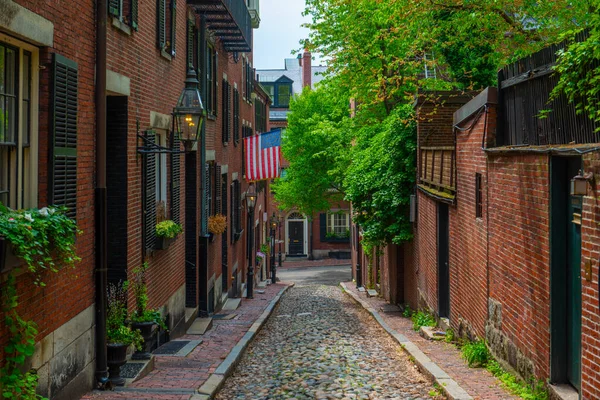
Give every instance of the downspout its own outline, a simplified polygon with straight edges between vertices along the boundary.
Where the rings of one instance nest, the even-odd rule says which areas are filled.
[[[96,5],[96,89],[95,93],[96,119],[96,182],[95,197],[96,219],[96,266],[95,270],[96,280],[96,371],[96,379],[102,389],[108,380],[106,340],[107,272],[107,197],[106,174],[106,118],[107,114],[106,99],[107,38],[107,0],[97,0]]]

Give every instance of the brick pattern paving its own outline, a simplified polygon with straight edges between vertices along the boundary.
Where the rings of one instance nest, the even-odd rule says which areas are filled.
[[[383,299],[376,297],[367,298],[366,293],[358,292],[354,283],[348,282],[346,287],[358,295],[375,309],[392,329],[404,335],[417,346],[435,363],[447,373],[465,390],[475,399],[497,400],[502,399],[520,399],[506,391],[502,386],[501,382],[485,369],[481,368],[469,368],[457,347],[451,344],[441,341],[431,341],[424,338],[417,332],[413,330],[412,321],[397,312],[391,313],[382,312],[382,307],[388,303]]]
[[[313,260],[287,260],[282,262],[282,269],[293,268],[319,267],[328,266],[342,266],[351,265],[351,259],[331,259]]]
[[[239,308],[232,312],[238,315],[230,320],[213,320],[213,327],[203,335],[185,335],[178,339],[200,340],[204,341],[186,357],[179,357],[161,356],[155,357],[155,369],[144,378],[132,384],[123,391],[107,391],[103,392],[95,391],[86,395],[81,399],[104,399],[109,400],[126,399],[135,400],[139,399],[188,400],[194,393],[220,365],[233,348],[265,310],[271,301],[287,284],[280,283],[266,287],[264,294],[258,293],[255,288],[254,299],[250,300],[244,298]]]

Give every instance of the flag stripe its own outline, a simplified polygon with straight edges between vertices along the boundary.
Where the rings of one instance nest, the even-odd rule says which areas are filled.
[[[246,160],[244,160],[246,167],[246,180],[250,182],[276,178],[280,176],[281,153],[280,138],[281,132],[277,130],[262,134],[244,138],[245,152]]]

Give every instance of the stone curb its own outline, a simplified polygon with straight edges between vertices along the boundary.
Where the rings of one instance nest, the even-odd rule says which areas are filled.
[[[294,283],[284,287],[280,291],[270,303],[258,319],[252,325],[246,333],[233,348],[225,359],[214,372],[209,377],[203,385],[199,387],[197,391],[200,394],[192,396],[191,400],[205,400],[212,399],[224,384],[226,378],[232,373],[234,368],[241,358],[249,344],[260,330],[267,320],[285,292],[290,288],[294,286]]]
[[[413,343],[405,336],[391,328],[383,319],[379,313],[354,293],[347,288],[346,284],[342,282],[340,284],[344,292],[357,302],[367,311],[371,314],[380,325],[414,360],[420,371],[436,382],[450,399],[455,400],[472,400],[473,398],[454,380],[442,369],[427,356]]]

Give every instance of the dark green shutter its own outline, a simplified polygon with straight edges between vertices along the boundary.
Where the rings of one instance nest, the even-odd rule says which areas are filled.
[[[209,192],[210,190],[210,163],[205,163],[204,178],[203,187],[205,188],[204,193],[205,199],[204,208],[202,211],[202,223],[203,227],[206,227],[205,232],[208,233],[208,218],[210,215],[210,202],[209,204],[210,198]]]
[[[165,29],[166,15],[165,8],[166,4],[166,0],[157,0],[157,43],[158,47],[162,50],[165,48],[166,38]]]
[[[222,85],[222,100],[223,104],[222,125],[222,139],[223,143],[229,143],[229,134],[230,116],[229,112],[230,98],[230,88],[229,83],[225,80],[223,80]]]
[[[176,55],[176,23],[177,17],[176,4],[176,0],[171,0],[171,31],[170,35],[171,49],[171,55],[174,56]]]
[[[52,172],[50,176],[50,202],[54,205],[68,207],[67,215],[75,220],[77,209],[77,128],[78,106],[78,67],[76,63],[58,54],[54,54],[53,77],[52,128]]]
[[[198,78],[199,81],[202,82],[201,73],[204,73],[201,69],[204,64],[202,61],[206,55],[207,54],[202,54],[202,48],[201,40],[203,35],[201,33],[199,28],[196,33],[196,51],[197,49],[196,55],[197,61],[196,70]],[[204,92],[201,93],[208,93],[208,91]],[[201,90],[203,89],[202,87]]]
[[[187,29],[187,60],[188,66],[193,66],[194,64],[194,31],[195,25],[193,20],[188,20]]]
[[[238,89],[234,89],[233,104],[233,137],[234,145],[237,145],[239,143],[240,129],[240,97]]]
[[[222,213],[221,202],[221,191],[222,193],[221,180],[222,175],[221,171],[221,167],[220,165],[216,165],[215,170],[215,191],[214,202],[215,214],[220,214]]]
[[[108,9],[109,15],[119,18],[120,16],[120,0],[109,0],[108,3]]]
[[[322,242],[326,240],[327,228],[327,214],[323,213],[319,213],[320,235],[320,241]]]
[[[230,200],[231,208],[231,226],[230,235],[231,241],[233,244],[235,240],[236,226],[236,213],[235,194],[236,184],[235,186],[236,181],[233,181],[231,185],[231,202]]]
[[[207,177],[206,188],[207,196],[206,194],[207,201],[208,215],[210,216],[215,214],[214,204],[213,199],[213,187],[215,167],[214,162],[209,162],[209,172]]]
[[[157,221],[156,210],[156,154],[152,153],[145,153],[143,156],[143,203],[144,241],[146,249],[154,249],[156,240],[156,225]],[[146,144],[150,146],[156,143],[156,133],[152,130],[144,132],[146,140]]]
[[[219,76],[218,71],[218,53],[215,48],[213,55],[214,59],[213,70],[213,79],[214,91],[213,89],[214,99],[213,103],[214,105],[213,113],[216,117],[218,114],[218,97],[217,93],[218,87],[218,81],[217,77]]]
[[[130,23],[133,29],[137,31],[138,29],[138,0],[131,0],[130,7]]]
[[[172,148],[176,152],[171,154],[171,219],[178,224],[180,223],[181,197],[180,191],[181,173],[181,153],[177,153],[180,151],[180,140],[174,136]]]

